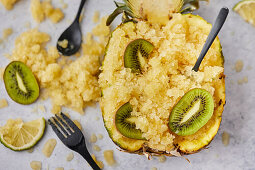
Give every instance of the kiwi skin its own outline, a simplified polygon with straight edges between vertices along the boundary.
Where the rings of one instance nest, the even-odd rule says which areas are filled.
[[[168,125],[171,131],[180,136],[185,136],[194,134],[208,122],[212,116],[214,111],[214,101],[212,95],[207,91],[203,89],[195,88],[186,93],[179,101],[174,107],[171,112],[169,119],[169,123]],[[180,122],[184,119],[183,116],[187,110],[188,111],[194,107],[194,103],[199,100],[200,100],[199,111],[192,115],[189,119],[182,123]]]
[[[134,122],[130,122],[126,119],[131,118],[132,107],[130,103],[128,102],[121,106],[117,111],[115,117],[115,125],[118,131],[124,136],[128,138],[142,140],[146,140],[144,139],[146,138],[142,137],[142,133],[140,129],[136,129],[135,123]]]
[[[37,81],[30,68],[23,63],[24,62],[17,61],[13,61],[6,67],[4,73],[3,77],[6,90],[11,99],[16,102],[20,104],[27,105],[32,103],[36,101],[39,96],[40,89]],[[20,89],[18,85],[17,74],[19,75],[22,80],[23,83],[25,88],[26,88],[26,92]]]
[[[142,59],[141,57],[145,57],[146,59],[153,50],[154,48],[154,45],[148,41],[144,39],[136,39],[132,41],[131,41],[127,46],[124,53],[124,65],[126,68],[130,68],[134,73],[140,73],[141,71],[141,62],[143,61],[139,61]],[[140,59],[139,59],[139,55],[138,53],[142,54],[141,55]]]

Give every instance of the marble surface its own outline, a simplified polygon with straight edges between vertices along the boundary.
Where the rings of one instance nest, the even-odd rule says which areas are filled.
[[[104,150],[114,150],[114,154],[117,164],[114,168],[106,165],[105,169],[108,170],[114,169],[119,170],[123,169],[130,170],[149,170],[153,167],[157,167],[160,170],[179,169],[177,170],[216,170],[214,169],[223,170],[250,170],[255,169],[255,128],[254,124],[255,120],[255,111],[254,104],[255,92],[254,88],[255,80],[255,69],[254,65],[255,61],[255,28],[241,19],[237,14],[230,10],[229,16],[219,36],[222,43],[225,60],[226,88],[226,104],[220,129],[217,135],[208,148],[197,154],[187,156],[191,163],[181,158],[167,158],[166,163],[161,163],[155,158],[149,161],[143,156],[129,154],[118,151],[108,136],[103,124],[99,107],[90,107],[85,109],[85,115],[81,116],[75,112],[64,108],[63,111],[69,111],[72,118],[79,119],[82,123],[84,134],[88,140],[92,133],[99,134],[103,134],[104,138],[96,143]],[[14,152],[0,145],[0,170],[30,169],[29,163],[33,160],[42,161],[42,169],[54,169],[57,167],[63,167],[67,170],[72,168],[76,170],[86,170],[90,168],[86,162],[78,154],[74,153],[74,159],[70,162],[66,162],[66,157],[71,151],[62,144],[55,135],[50,127],[47,127],[45,135],[41,141],[36,145],[33,153],[24,152]],[[0,34],[4,28],[11,27],[14,29],[14,34],[2,45],[0,45],[0,67],[4,67],[10,62],[3,55],[7,53],[10,53],[14,46],[15,37],[26,30],[24,26],[26,21],[30,21],[33,28],[38,25],[33,21],[28,9],[30,1],[20,0],[11,12],[7,12],[0,4]],[[0,125],[5,124],[6,120],[10,118],[21,118],[26,121],[35,119],[41,117],[49,118],[51,115],[50,111],[51,105],[49,100],[43,103],[47,108],[47,113],[31,113],[33,108],[37,103],[30,106],[26,106],[18,105],[9,98],[4,88],[4,84],[0,80],[0,98],[6,98],[10,106],[0,110]],[[71,1],[64,0],[68,4],[68,8],[64,10],[66,17],[61,23],[55,25],[47,21],[39,25],[39,30],[46,32],[52,35],[51,44],[55,44],[58,36],[70,23],[73,18],[80,1],[76,0]],[[85,17],[82,23],[82,27],[83,33],[92,29],[93,25],[91,21],[94,11],[99,10],[102,16],[108,14],[115,8],[112,0],[88,0],[85,9]],[[239,0],[211,0],[210,4],[202,3],[200,9],[197,13],[210,22],[214,22],[215,17],[222,6],[226,6],[231,9]],[[44,143],[51,138],[57,139],[57,145],[51,157],[46,159],[41,152]],[[224,130],[230,134],[230,144],[226,147],[222,144],[221,137]],[[235,63],[239,59],[244,62],[244,68],[240,73],[236,73],[233,68]],[[86,143],[90,152],[96,155],[99,160],[103,160],[103,153],[92,151],[92,144]],[[248,76],[248,83],[240,85],[236,82],[245,76]],[[59,0],[52,0],[56,6],[60,6]],[[101,117],[97,121],[96,117]]]

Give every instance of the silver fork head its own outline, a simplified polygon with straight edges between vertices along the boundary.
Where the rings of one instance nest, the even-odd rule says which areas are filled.
[[[48,121],[50,125],[51,125],[53,130],[62,142],[69,147],[75,146],[76,145],[84,138],[82,133],[78,127],[73,123],[73,121],[68,118],[65,114],[62,113],[59,115],[56,114],[55,117],[51,117]]]

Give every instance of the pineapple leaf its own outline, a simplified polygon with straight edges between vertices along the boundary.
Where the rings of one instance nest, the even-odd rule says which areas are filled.
[[[136,13],[135,8],[135,4],[133,4],[133,1],[127,0],[121,0],[125,3],[122,3],[114,1],[115,4],[117,8],[114,11],[108,18],[106,22],[106,24],[108,27],[119,14],[123,14],[122,21],[123,22],[133,21],[137,18],[139,18],[139,17]]]
[[[183,7],[181,11],[180,12],[182,13],[191,12],[196,10],[199,9],[199,1],[207,1],[207,2],[210,0],[184,0]]]
[[[114,1],[115,4],[117,8],[122,6],[126,6],[124,5],[126,4],[118,2]]]
[[[109,26],[117,16],[125,11],[128,11],[128,8],[125,6],[120,6],[118,7],[117,7],[111,15],[107,18],[106,25]]]
[[[122,17],[122,23],[125,23],[131,21],[133,20],[129,18],[128,14],[124,11]]]
[[[195,3],[199,3],[199,1],[205,1],[209,2],[209,0],[184,0],[184,4],[183,5]]]
[[[181,10],[181,11],[179,12],[183,14],[184,13],[189,13],[198,9],[196,6],[191,6],[187,7]]]

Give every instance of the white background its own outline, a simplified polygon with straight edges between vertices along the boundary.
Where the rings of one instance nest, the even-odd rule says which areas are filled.
[[[108,167],[104,161],[106,170],[114,169],[139,170],[149,170],[153,167],[157,167],[160,170],[168,170],[175,169],[182,170],[186,169],[203,170],[216,170],[226,169],[237,170],[241,169],[250,170],[255,169],[255,125],[254,127],[255,117],[254,101],[255,93],[254,86],[255,80],[254,76],[255,48],[255,28],[242,20],[237,14],[230,10],[229,16],[219,36],[222,43],[225,60],[226,88],[226,98],[227,102],[224,110],[222,123],[219,132],[208,148],[197,154],[186,156],[192,163],[188,163],[185,159],[169,157],[165,163],[159,163],[156,157],[149,161],[143,156],[119,152],[108,136],[103,124],[99,107],[85,109],[85,115],[81,116],[74,111],[70,111],[71,117],[81,120],[85,137],[88,140],[92,133],[102,133],[104,136],[103,140],[99,140],[96,144],[100,146],[103,150],[112,149],[117,163],[116,167]],[[62,166],[67,170],[73,168],[77,170],[91,169],[79,154],[74,153],[74,159],[70,162],[66,162],[66,155],[71,151],[62,144],[57,138],[49,125],[42,140],[36,145],[33,153],[24,152],[14,152],[0,145],[0,170],[30,169],[29,163],[33,160],[42,161],[42,169],[46,169],[48,165],[50,170]],[[4,28],[13,27],[14,33],[4,44],[0,45],[0,67],[4,67],[10,62],[3,55],[7,53],[10,53],[14,47],[14,40],[18,35],[26,30],[24,22],[31,21],[32,28],[38,26],[33,20],[29,11],[30,1],[26,0],[21,0],[15,6],[13,10],[8,12],[0,5],[0,34]],[[33,107],[38,103],[28,106],[19,105],[11,100],[6,93],[3,82],[0,80],[0,98],[6,98],[9,103],[9,107],[0,110],[0,125],[4,125],[7,119],[12,118],[21,118],[26,121],[42,117],[48,118],[53,115],[50,112],[51,105],[49,100],[44,103],[47,108],[47,113],[32,113]],[[64,9],[65,19],[61,22],[55,25],[48,20],[39,25],[39,30],[49,33],[52,37],[51,44],[55,44],[58,37],[61,33],[70,23],[73,19],[79,5],[80,1],[76,0],[64,0],[68,4],[68,8]],[[92,18],[94,11],[99,10],[102,16],[109,14],[114,10],[114,4],[112,0],[86,0],[88,1],[85,5],[85,16],[82,25],[83,35],[87,31],[91,31],[93,25]],[[214,22],[218,12],[222,6],[226,6],[231,9],[238,0],[211,0],[210,4],[202,3],[200,9],[197,13],[210,22]],[[51,138],[57,139],[57,144],[55,150],[50,158],[45,158],[41,151],[44,143]],[[229,146],[224,147],[221,141],[221,135],[223,131],[229,132],[231,136]],[[244,64],[244,68],[242,72],[236,73],[233,67],[237,59],[243,60]],[[92,150],[92,145],[87,142],[87,145],[90,152],[96,155],[99,160],[103,160],[103,152],[96,152]],[[238,85],[237,80],[242,78],[248,75],[249,84]],[[52,0],[56,7],[61,7],[59,0]],[[249,65],[253,68],[250,70],[246,69]],[[100,120],[95,119],[100,116]],[[70,110],[63,109],[65,112]],[[115,21],[115,25],[119,22]]]

